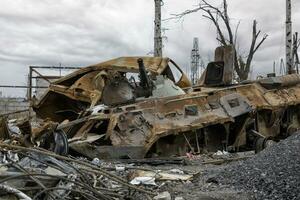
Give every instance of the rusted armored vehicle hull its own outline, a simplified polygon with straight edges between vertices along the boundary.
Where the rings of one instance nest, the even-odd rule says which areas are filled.
[[[100,64],[96,67],[88,67],[72,74],[58,81],[51,86],[43,99],[33,106],[37,113],[45,118],[50,118],[54,121],[60,122],[66,120],[55,129],[66,134],[69,148],[76,152],[91,158],[141,158],[145,157],[183,155],[187,153],[201,153],[220,150],[232,151],[253,150],[259,151],[275,142],[285,138],[300,128],[300,76],[295,74],[279,77],[270,77],[251,82],[239,84],[232,84],[233,65],[232,61],[233,51],[232,47],[221,47],[216,50],[215,61],[209,64],[197,86],[186,88],[190,83],[182,72],[178,80],[174,79],[174,74],[169,68],[169,59],[155,58],[142,58],[118,59]],[[78,113],[74,119],[69,114],[67,118],[57,114],[60,108],[57,104],[58,100],[50,101],[53,97],[57,98],[59,94],[73,106],[77,106],[78,102],[86,104],[83,108],[77,107]],[[139,81],[131,82],[123,76],[125,72],[139,72]],[[101,75],[101,83],[98,88],[95,79]],[[98,96],[90,97],[94,88]],[[75,91],[81,91],[81,96]],[[59,91],[60,87],[65,89]],[[114,74],[102,76],[106,74]]]
[[[183,155],[188,152],[200,153],[209,151],[224,150],[229,150],[233,151],[253,148],[257,150],[262,149],[272,141],[276,141],[286,137],[300,127],[299,122],[300,86],[300,77],[296,75],[286,76],[286,86],[281,86],[275,89],[267,89],[259,82],[223,88],[202,88],[204,91],[179,96],[156,99],[149,99],[134,104],[101,110],[101,112],[90,117],[88,121],[72,134],[78,140],[70,143],[71,148],[90,157],[121,158],[125,157],[138,158],[156,155],[160,156]],[[96,139],[94,132],[104,134],[102,138]],[[296,83],[290,80],[297,80]]]

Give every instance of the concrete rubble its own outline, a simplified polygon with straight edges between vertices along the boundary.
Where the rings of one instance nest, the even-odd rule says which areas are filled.
[[[298,192],[299,181],[296,175],[284,171],[284,164],[292,158],[291,165],[286,166],[287,170],[298,171],[297,149],[291,149],[299,138],[293,135],[300,129],[300,76],[295,74],[278,77],[268,77],[238,84],[232,82],[233,63],[232,65],[233,47],[217,47],[215,54],[215,61],[209,63],[197,86],[192,86],[188,78],[176,63],[169,58],[149,57],[123,57],[82,68],[52,83],[40,99],[33,99],[31,105],[37,116],[36,120],[25,118],[9,120],[1,115],[0,122],[0,196],[9,199],[175,199],[274,199],[298,199],[297,194],[283,195],[284,191],[293,193]],[[270,169],[283,174],[278,183],[292,181],[294,186],[289,186],[283,191],[276,187],[277,173],[269,173]],[[253,180],[257,176],[264,177]],[[272,184],[271,190],[268,184]]]

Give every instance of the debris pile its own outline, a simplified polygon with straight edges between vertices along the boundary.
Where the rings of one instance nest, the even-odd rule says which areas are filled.
[[[161,186],[170,181],[187,181],[193,179],[193,174],[188,174],[179,169],[159,170],[137,166],[133,164],[126,164],[116,161],[111,163],[96,158],[90,161],[85,158],[75,158],[58,155],[46,150],[37,148],[29,148],[2,143],[0,143],[0,182],[0,196],[7,198],[11,198],[16,197],[27,200],[36,199],[74,199],[78,198],[83,199],[105,199],[109,200],[128,199],[139,199],[143,198],[150,199],[154,198],[159,199]],[[162,164],[162,160],[158,161],[157,159],[152,163],[157,164]]]
[[[300,132],[295,134],[280,142],[269,147],[252,157],[247,153],[239,159],[235,159],[235,157],[229,158],[232,154],[221,156],[225,158],[222,163],[220,159],[203,161],[195,164],[200,172],[198,176],[194,176],[190,182],[176,183],[170,183],[166,189],[173,195],[181,196],[187,199],[204,199],[227,200],[245,200],[286,199],[293,200],[300,199],[300,153]],[[224,161],[238,161],[225,165],[218,165],[224,163]]]
[[[239,162],[222,170],[216,177],[219,184],[225,184],[233,186],[238,189],[242,189],[245,191],[251,192],[253,197],[256,199],[300,199],[300,133],[298,133],[264,150],[256,156],[245,161]]]
[[[14,196],[19,198],[28,200],[33,199],[63,199],[67,198],[72,199],[80,198],[87,199],[134,199],[136,193],[139,195],[153,196],[156,194],[149,189],[146,189],[129,184],[127,180],[116,173],[118,172],[113,173],[98,166],[94,165],[90,162],[84,159],[76,159],[68,157],[60,156],[48,151],[35,149],[36,148],[28,149],[23,147],[1,144],[0,148],[11,149],[13,150],[1,150],[0,157],[0,196],[13,199]]]

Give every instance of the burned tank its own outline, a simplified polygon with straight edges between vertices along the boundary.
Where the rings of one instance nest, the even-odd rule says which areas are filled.
[[[68,140],[68,147],[73,151],[91,158],[141,158],[146,157],[184,155],[189,152],[196,154],[220,150],[235,151],[254,150],[258,151],[292,134],[300,128],[300,76],[296,74],[277,77],[269,77],[237,84],[232,83],[233,69],[232,59],[234,51],[231,46],[216,48],[214,62],[209,63],[197,86],[189,86],[189,82],[185,80],[186,76],[182,75],[178,82],[168,73],[150,73],[149,61],[144,58],[134,58],[135,71],[140,75],[132,82],[123,77],[122,82],[118,76],[115,80],[108,80],[102,87],[102,100],[94,104],[90,99],[87,107],[76,115],[75,121],[68,117],[69,121],[59,124],[55,130],[63,130]],[[36,112],[41,114],[45,117],[51,117],[50,113],[39,110],[42,106],[35,106]],[[58,81],[62,83],[70,81],[66,78]],[[62,94],[72,99],[70,95]],[[74,74],[68,77],[76,77]],[[181,85],[180,81],[186,83]]]
[[[152,92],[157,97],[162,97],[166,95],[159,92],[158,88],[148,84],[155,82],[159,82],[164,76],[164,80],[172,82],[173,87],[169,91],[173,96],[181,92],[181,88],[191,87],[191,83],[185,74],[175,62],[169,58],[151,57],[121,57],[82,68],[52,83],[40,99],[34,99],[31,106],[38,116],[42,118],[48,118],[56,122],[61,122],[66,119],[73,120],[77,118],[82,111],[98,104],[104,104],[110,106],[122,105],[135,102],[139,98],[146,98],[152,96]],[[141,69],[138,62],[139,58],[143,63],[144,69]]]

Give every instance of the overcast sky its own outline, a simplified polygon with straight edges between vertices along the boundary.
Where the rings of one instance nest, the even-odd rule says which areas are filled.
[[[0,79],[0,84],[11,85],[26,85],[29,65],[56,65],[60,64],[68,66],[85,66],[121,56],[145,55],[152,51],[153,45],[153,36],[154,4],[153,0],[15,0],[1,0],[0,13],[0,46],[0,64],[1,68]],[[279,63],[280,58],[284,56],[285,18],[285,0],[228,0],[230,17],[233,26],[240,22],[238,42],[241,50],[246,56],[251,36],[252,20],[257,19],[259,27],[263,33],[267,33],[269,37],[254,57],[252,77],[272,71],[273,60]],[[189,67],[190,51],[192,47],[193,37],[199,37],[200,53],[205,61],[212,58],[213,52],[217,44],[216,39],[216,31],[213,25],[198,12],[185,17],[183,21],[164,21],[162,26],[168,30],[164,32],[167,38],[164,42],[164,55],[172,58],[183,68]],[[163,18],[168,18],[173,13],[178,13],[193,8],[200,1],[196,0],[164,0],[163,13]],[[293,25],[294,31],[300,31],[300,1],[293,0]],[[4,95],[18,96],[26,94],[24,90],[5,90],[1,89]],[[221,0],[210,0],[216,5],[220,4]]]

